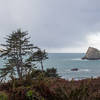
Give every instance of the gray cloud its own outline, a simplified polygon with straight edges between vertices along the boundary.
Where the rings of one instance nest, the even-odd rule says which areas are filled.
[[[48,49],[70,48],[81,47],[85,45],[86,45],[87,41],[86,40],[86,36],[87,36],[89,32],[99,32],[100,30],[100,1],[98,0],[8,0],[10,1],[4,0],[0,0],[0,39],[2,43],[4,41],[3,38],[6,34],[8,34],[12,31],[18,29],[16,28],[21,28],[24,30],[28,30],[31,36],[31,41],[37,45],[38,45],[43,48]]]

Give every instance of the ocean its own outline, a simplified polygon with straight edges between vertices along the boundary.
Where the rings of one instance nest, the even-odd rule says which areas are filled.
[[[58,75],[65,79],[70,80],[73,78],[73,79],[78,80],[88,78],[94,77],[95,78],[100,76],[100,60],[83,60],[80,58],[84,57],[85,54],[83,53],[49,53],[48,55],[48,59],[43,62],[44,66],[44,69],[51,68],[53,67],[57,69],[57,73],[60,74]],[[0,57],[0,66],[3,66],[3,62],[4,63],[2,59]],[[78,68],[78,71],[72,71],[70,70],[74,68]],[[40,68],[38,64],[37,67],[38,68]]]
[[[84,60],[80,59],[86,54],[82,53],[49,53],[48,55],[49,59],[45,61],[44,62],[44,66],[45,70],[47,68],[51,68],[53,67],[57,69],[57,73],[60,74],[58,75],[65,79],[71,80],[72,78],[76,80],[78,80],[88,78],[94,77],[95,78],[100,76],[100,60]],[[78,71],[72,71],[70,70],[74,68],[78,68]]]

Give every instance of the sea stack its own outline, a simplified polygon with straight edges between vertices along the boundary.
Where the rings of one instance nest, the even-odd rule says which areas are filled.
[[[93,60],[99,60],[100,58],[100,50],[97,49],[92,47],[89,47],[85,55],[82,59]]]

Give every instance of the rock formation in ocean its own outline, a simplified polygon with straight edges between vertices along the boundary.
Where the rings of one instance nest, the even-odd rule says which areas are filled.
[[[98,49],[91,47],[89,47],[85,55],[82,59],[92,60],[96,60],[100,59],[100,51]]]
[[[74,68],[72,69],[70,70],[72,71],[78,71],[78,68]]]

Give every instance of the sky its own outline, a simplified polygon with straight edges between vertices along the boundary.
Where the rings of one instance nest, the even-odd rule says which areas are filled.
[[[39,46],[40,48],[45,49],[49,52],[58,53],[72,53],[76,52],[78,53],[82,52],[86,52],[87,48],[90,46],[100,49],[100,0],[0,0],[0,43],[4,43],[6,35],[10,34],[13,31],[20,28],[24,31],[28,31],[29,32],[29,36],[31,36],[31,42],[35,45]]]

